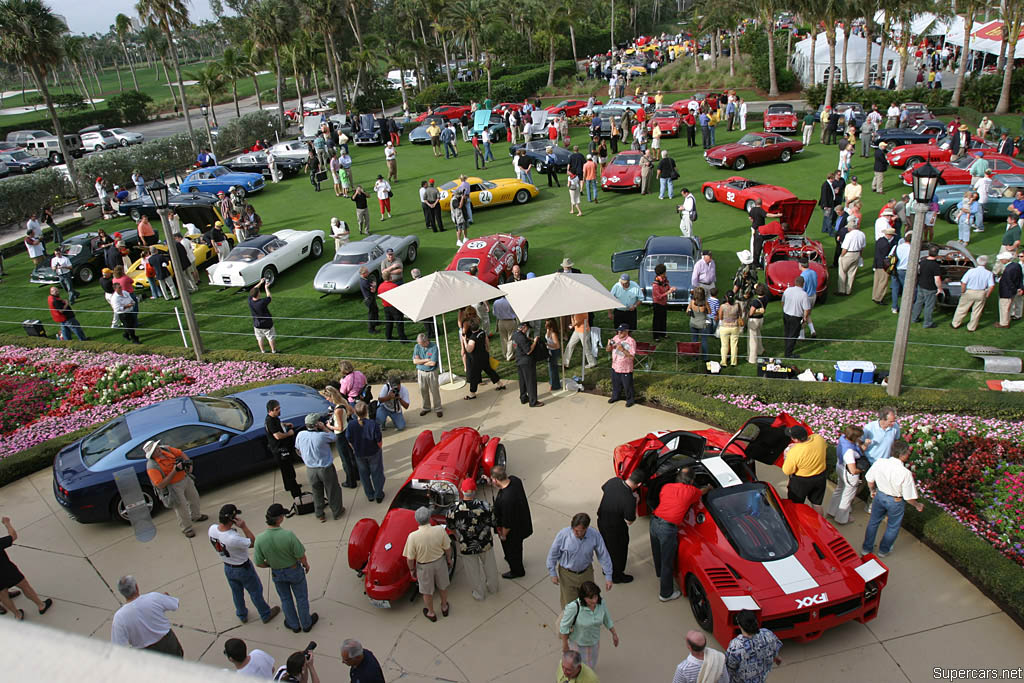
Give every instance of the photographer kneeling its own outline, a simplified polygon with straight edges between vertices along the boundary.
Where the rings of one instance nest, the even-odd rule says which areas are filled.
[[[143,449],[147,460],[147,473],[162,503],[167,507],[173,508],[177,516],[180,527],[185,536],[191,538],[196,535],[191,523],[209,520],[207,515],[200,514],[200,500],[191,473],[193,462],[179,449],[168,446],[162,447],[157,439],[144,443]]]

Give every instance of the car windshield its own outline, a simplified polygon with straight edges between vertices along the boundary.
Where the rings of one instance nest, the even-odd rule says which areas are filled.
[[[770,105],[766,111],[770,114],[786,114],[794,112],[790,105]]]
[[[498,186],[494,183],[489,181],[482,181],[481,186],[485,189],[493,189]]]
[[[229,170],[224,167],[217,167],[210,170],[213,176],[217,177],[222,176],[230,172]]]
[[[665,266],[667,272],[693,271],[693,261],[690,256],[679,254],[658,254],[656,255],[649,255],[645,258],[644,265],[645,271],[654,272],[655,268],[660,264]]]
[[[657,117],[668,117],[672,118],[676,117],[677,113],[674,109],[660,109],[656,110],[654,116]]]
[[[249,410],[243,402],[237,399],[206,396],[193,396],[191,400],[201,422],[222,426],[235,431],[246,431],[252,423],[252,416]]]
[[[369,254],[364,252],[364,253],[337,253],[333,261],[335,264],[354,265],[366,263],[369,261]]]
[[[451,190],[455,188],[459,183],[458,181],[450,181],[441,185],[441,190]]]
[[[611,163],[612,165],[625,166],[637,165],[640,159],[640,155],[618,155],[613,158]]]
[[[65,244],[64,246],[65,252],[68,257],[72,257],[77,255],[81,253],[84,245],[78,244]]]
[[[31,155],[24,151],[19,150],[10,153],[10,157],[17,161],[28,160],[33,158]]]
[[[260,249],[251,247],[240,247],[232,250],[225,260],[229,262],[239,262],[250,263],[255,261],[264,257],[264,253]]]
[[[120,135],[126,134],[127,132],[125,129],[121,128],[111,128],[113,129],[109,129],[112,133]]]
[[[973,156],[969,155],[960,159],[953,163],[953,166],[960,169],[966,169],[970,167],[978,158]]]
[[[705,503],[716,523],[742,558],[751,562],[765,562],[783,559],[795,553],[798,548],[798,543],[777,502],[765,483],[755,482],[713,490],[707,494]]]
[[[95,464],[101,460],[117,447],[131,439],[131,434],[124,418],[118,418],[102,427],[83,439],[81,446],[81,455],[83,462],[87,467]]]
[[[738,144],[749,146],[761,146],[763,139],[759,136],[751,134],[747,134],[742,137],[738,140]]]

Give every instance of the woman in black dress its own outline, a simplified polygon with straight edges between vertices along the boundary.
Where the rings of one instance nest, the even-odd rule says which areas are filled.
[[[476,399],[477,388],[481,381],[481,376],[483,372],[491,379],[492,383],[497,385],[496,390],[504,390],[506,387],[490,364],[489,339],[485,331],[481,328],[479,318],[470,318],[464,322],[462,343],[465,356],[470,393],[464,400]]]
[[[24,611],[15,607],[12,597],[17,597],[20,592],[8,590],[17,587],[31,600],[36,604],[40,614],[44,614],[52,605],[52,599],[41,600],[38,595],[18,568],[7,556],[6,551],[17,540],[18,536],[8,517],[2,517],[0,521],[6,528],[7,535],[0,538],[0,606],[0,615],[11,611],[17,620],[24,620]]]

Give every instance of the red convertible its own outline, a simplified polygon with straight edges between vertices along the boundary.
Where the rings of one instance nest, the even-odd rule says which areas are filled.
[[[702,193],[708,202],[720,201],[748,212],[753,208],[755,199],[761,199],[765,211],[771,213],[776,212],[780,201],[797,198],[794,194],[783,187],[765,184],[739,176],[734,176],[720,181],[707,181],[702,186]]]
[[[677,137],[681,128],[683,127],[682,120],[683,113],[672,108],[662,108],[656,110],[650,117],[648,124],[648,130],[652,130],[656,122],[661,131],[663,137]]]
[[[580,109],[587,106],[587,100],[572,99],[564,100],[557,104],[551,105],[544,109],[551,115],[579,116]],[[595,100],[594,105],[600,105],[603,103],[599,100]]]
[[[861,556],[834,527],[809,506],[782,499],[771,484],[757,479],[756,463],[777,464],[789,442],[783,428],[800,423],[784,413],[776,417],[762,416],[749,419],[735,435],[719,430],[655,432],[615,448],[614,471],[623,480],[636,470],[642,471],[644,483],[639,487],[639,515],[655,509],[662,485],[673,481],[682,468],[692,468],[697,486],[712,485],[690,512],[678,532],[677,582],[689,600],[697,624],[725,646],[738,632],[734,615],[745,608],[757,612],[761,626],[775,632],[780,638],[804,641],[820,638],[824,631],[850,621],[865,623],[877,617],[881,592],[888,580],[888,569],[872,554]]]
[[[603,169],[601,175],[601,184],[602,190],[617,189],[635,189],[639,191],[641,182],[640,171],[640,160],[643,155],[638,151],[625,151],[615,155]]]
[[[419,507],[430,507],[435,524],[444,525],[446,509],[459,501],[459,483],[466,478],[482,480],[494,464],[506,464],[506,452],[499,438],[480,434],[472,428],[460,427],[441,434],[441,440],[435,444],[431,430],[423,431],[415,442],[412,453],[412,473],[395,497],[382,522],[369,518],[362,519],[354,525],[348,543],[348,563],[364,581],[365,592],[373,606],[388,608],[405,595],[414,582],[402,553],[409,534],[418,528],[413,515]],[[449,574],[454,573],[458,555],[455,551]]]
[[[710,165],[720,167],[731,167],[738,171],[744,170],[748,165],[778,160],[784,163],[790,161],[794,155],[803,151],[803,143],[781,135],[755,132],[745,134],[736,142],[716,146],[704,152],[704,158]]]
[[[788,133],[796,133],[798,124],[797,116],[791,104],[770,104],[765,111],[763,121],[764,130],[767,134],[772,132],[777,133],[783,132]]]
[[[816,292],[819,304],[827,298],[828,270],[823,247],[820,241],[808,239],[804,234],[808,223],[816,207],[816,201],[794,199],[781,201],[775,210],[783,215],[778,219],[759,228],[762,235],[775,237],[764,242],[762,249],[767,286],[772,295],[780,296],[786,288],[793,284],[793,280],[800,275],[799,259],[808,258],[809,268],[817,274],[818,281]]]
[[[508,234],[496,234],[477,238],[468,239],[460,248],[446,270],[469,272],[473,267],[477,267],[477,277],[482,281],[495,286],[503,284],[512,277],[513,266],[517,264],[522,265],[527,262],[529,244],[525,237]]]
[[[947,162],[951,160],[950,135],[944,135],[938,138],[934,138],[925,143],[915,143],[898,146],[891,149],[886,156],[889,165],[893,167],[911,168],[926,161],[933,162]],[[970,149],[994,149],[993,145],[978,137],[971,135]]]
[[[420,113],[414,120],[421,123],[429,116],[436,117],[445,118],[449,120],[459,120],[464,116],[469,115],[471,108],[469,105],[441,105],[433,108],[427,112]]]
[[[989,168],[996,174],[1010,173],[1019,174],[1024,173],[1024,161],[1010,156],[998,154],[986,149],[976,149],[954,162],[940,162],[932,165],[940,172],[939,183],[953,185],[971,185],[970,167],[978,157],[984,157],[988,162]],[[905,185],[912,186],[912,166],[900,175]]]

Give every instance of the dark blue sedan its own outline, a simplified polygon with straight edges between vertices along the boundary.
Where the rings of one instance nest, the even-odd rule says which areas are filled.
[[[194,462],[194,474],[198,489],[235,481],[268,468],[275,463],[267,448],[264,424],[267,400],[278,399],[282,408],[281,422],[292,422],[297,429],[304,425],[305,414],[330,412],[330,404],[311,387],[293,384],[281,384],[246,391],[224,397],[194,396],[169,399],[128,413],[105,424],[89,435],[61,450],[54,459],[53,484],[56,500],[77,521],[85,523],[121,518],[126,520],[123,504],[114,480],[114,473],[129,466],[137,472],[148,507],[154,509],[155,495],[147,473],[143,444],[157,438],[163,445],[182,449]]]

